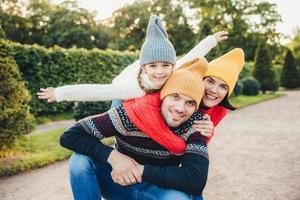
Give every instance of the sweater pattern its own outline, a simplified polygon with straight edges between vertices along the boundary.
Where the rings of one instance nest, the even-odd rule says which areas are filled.
[[[145,158],[152,159],[164,160],[168,162],[167,160],[173,160],[173,158],[178,157],[171,153],[165,148],[154,141],[147,136],[138,129],[136,127],[129,119],[123,105],[121,105],[116,108],[111,108],[108,112],[103,114],[85,118],[79,121],[79,122],[88,133],[102,140],[107,130],[106,130],[104,123],[100,126],[95,119],[102,117],[106,119],[111,122],[112,126],[115,130],[113,130],[116,140],[116,148],[123,153],[128,154],[124,150],[131,154],[142,156]],[[195,130],[191,128],[194,120],[198,120],[202,119],[203,114],[197,110],[191,117],[191,118],[178,127],[172,129],[176,134],[186,140],[190,144],[188,144],[186,148],[186,152],[191,153],[195,153],[201,155],[206,158],[208,158],[208,152],[205,144],[194,142],[189,142],[188,139],[189,135],[195,133],[194,135],[201,134],[195,132]]]

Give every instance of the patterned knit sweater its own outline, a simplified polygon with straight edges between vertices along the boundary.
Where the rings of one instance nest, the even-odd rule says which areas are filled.
[[[112,109],[105,113],[82,119],[63,134],[60,139],[61,145],[73,151],[89,156],[98,162],[106,162],[109,155],[113,148],[105,145],[101,143],[100,139],[111,136],[115,136],[116,140],[116,149],[120,152],[131,157],[144,166],[144,171],[142,176],[142,180],[159,186],[179,190],[191,194],[200,195],[206,184],[208,169],[208,153],[205,138],[200,134],[191,128],[194,120],[198,120],[202,118],[203,114],[199,112],[194,113],[191,118],[177,128],[172,128],[173,132],[184,139],[187,143],[186,152],[181,156],[177,156],[172,154],[166,149],[151,139],[137,128],[129,119],[123,105]]]

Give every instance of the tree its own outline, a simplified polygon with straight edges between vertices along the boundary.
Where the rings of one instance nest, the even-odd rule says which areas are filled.
[[[224,53],[233,48],[238,47],[244,48],[246,60],[251,61],[254,59],[255,51],[257,49],[257,45],[261,39],[266,39],[271,44],[275,44],[279,43],[279,34],[275,28],[277,23],[281,21],[281,17],[276,10],[276,4],[269,3],[265,1],[260,2],[249,0],[238,1],[234,0],[188,0],[190,9],[196,10],[196,14],[193,15],[194,21],[199,23],[198,27],[200,27],[202,23],[209,23],[213,32],[221,30],[227,30],[230,34],[229,38],[222,46],[221,51]]]
[[[268,46],[262,42],[261,42],[258,47],[256,53],[254,67],[253,76],[259,81],[261,88],[260,88],[263,93],[270,90],[271,91],[277,91],[279,86],[278,80],[276,79],[276,75],[273,69],[270,54],[268,48]]]
[[[300,79],[297,67],[295,64],[294,57],[290,49],[288,49],[286,55],[284,62],[283,68],[281,76],[281,84],[282,86],[290,89],[298,87],[300,84]]]
[[[7,147],[11,146],[15,140],[17,138],[29,132],[33,129],[32,119],[33,119],[29,112],[29,108],[28,103],[30,96],[21,78],[21,75],[18,68],[16,63],[13,58],[9,57],[9,50],[2,44],[4,43],[3,39],[0,39],[0,72],[1,76],[0,81],[0,91],[1,95],[0,100],[0,150]]]
[[[292,51],[295,59],[295,63],[298,67],[299,77],[300,75],[300,26],[298,26],[294,31],[294,36],[291,41],[288,45],[288,46]]]
[[[67,48],[75,46],[89,49],[96,48],[104,49],[107,48],[109,40],[108,35],[103,25],[95,20],[95,13],[91,13],[84,9],[78,7],[77,2],[73,0],[64,2],[58,5],[52,4],[50,0],[31,0],[27,6],[24,5],[25,9],[21,9],[20,5],[18,4],[18,0],[5,0],[3,6],[0,6],[1,11],[0,16],[0,23],[7,34],[7,39],[25,44],[34,44],[34,43],[48,47],[56,45]]]
[[[166,0],[136,0],[134,3],[126,5],[114,12],[112,17],[107,22],[110,26],[111,31],[110,32],[111,41],[110,46],[112,49],[123,50],[129,50],[134,51],[140,49],[144,41],[146,34],[146,30],[149,18],[151,14],[156,14],[166,23],[165,26],[170,40],[174,46],[178,55],[186,52],[192,48],[195,42],[196,37],[191,26],[188,22],[188,18],[184,15],[182,1],[177,2]]]

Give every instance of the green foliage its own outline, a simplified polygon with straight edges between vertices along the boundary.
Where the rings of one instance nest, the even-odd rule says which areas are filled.
[[[32,119],[33,119],[29,112],[29,107],[27,103],[30,99],[30,96],[23,82],[17,65],[13,58],[8,56],[9,50],[5,47],[4,42],[1,38],[0,41],[0,75],[1,73],[0,82],[0,125],[1,123],[0,132],[0,150],[7,147],[11,146],[15,140],[17,138],[29,132],[33,129]]]
[[[42,115],[58,114],[72,109],[73,103],[64,102],[62,103],[54,103],[50,105],[45,101],[37,99],[36,94],[41,88],[62,86],[68,84],[93,83],[111,83],[113,77],[120,73],[123,68],[134,61],[138,56],[134,53],[113,51],[109,50],[105,51],[96,49],[91,50],[79,49],[65,49],[57,47],[49,49],[35,45],[32,46],[6,42],[5,45],[14,51],[13,56],[22,72],[25,83],[32,96],[32,100],[30,102],[30,108],[32,113],[37,116]]]
[[[300,78],[299,73],[295,64],[294,58],[292,53],[291,50],[288,50],[285,58],[282,72],[281,77],[281,85],[289,89],[292,89],[297,87],[300,86]]]
[[[241,95],[237,97],[231,98],[230,99],[230,103],[236,107],[238,108],[242,108],[247,106],[259,103],[265,101],[269,100],[283,96],[283,94],[281,93],[276,93],[270,92],[272,93],[260,94],[259,94],[255,96],[249,96]]]
[[[254,63],[252,62],[245,62],[244,66],[242,70],[239,75],[239,78],[240,80],[245,78],[248,77],[252,76],[254,67]]]
[[[276,24],[282,20],[276,9],[276,4],[265,1],[260,2],[249,0],[238,1],[218,0],[188,0],[191,8],[198,12],[191,17],[196,18],[199,23],[199,28],[204,23],[208,23],[212,27],[212,31],[215,32],[218,30],[226,30],[230,33],[229,38],[222,46],[221,50],[224,53],[233,48],[239,47],[244,49],[247,61],[253,60],[257,46],[260,40],[264,39],[272,44],[277,44],[279,39],[279,33],[275,29]]]
[[[263,93],[267,91],[277,91],[279,86],[279,82],[276,77],[272,64],[271,59],[269,52],[268,47],[262,43],[260,43],[256,52],[255,62],[254,67],[253,76],[259,81],[261,88],[260,88]]]
[[[111,105],[111,102],[109,101],[105,102],[80,102],[75,106],[74,111],[74,117],[76,121],[86,117],[98,114],[103,113],[109,110]]]
[[[253,77],[247,77],[241,80],[241,81],[243,85],[243,93],[244,95],[251,96],[258,95],[260,90],[260,83]]]
[[[2,28],[0,24],[0,39],[1,39],[5,38],[5,34],[3,29]]]
[[[243,87],[243,83],[241,81],[237,81],[237,82],[234,88],[232,95],[236,97],[240,95],[241,93],[242,95]]]
[[[10,150],[0,151],[0,176],[6,176],[16,174],[19,172],[26,171],[53,163],[60,160],[64,160],[70,157],[72,152],[64,148],[59,145],[59,138],[65,129],[57,129],[59,130],[51,131],[35,135],[29,135],[28,137],[24,138],[17,139],[14,145]],[[102,140],[103,143],[107,145],[111,145],[114,143],[114,139],[111,137]]]
[[[188,18],[184,15],[183,10],[182,4],[173,2],[168,0],[140,0],[130,4],[126,5],[114,12],[112,17],[109,20],[109,24],[111,24],[110,31],[111,40],[110,47],[114,49],[123,50],[130,50],[134,51],[140,49],[143,43],[145,38],[147,25],[151,14],[155,14],[159,16],[166,24],[166,29],[168,33],[170,40],[174,46],[177,52],[177,55],[180,55],[186,52],[193,47],[195,40],[195,35],[191,26],[188,22]]]
[[[295,58],[295,62],[298,67],[299,74],[300,72],[300,26],[299,26],[295,29],[294,34],[294,36],[291,41],[288,45],[288,46],[292,51]]]
[[[0,6],[2,11],[0,14],[0,25],[2,25],[6,33],[9,40],[26,44],[37,44],[49,47],[56,45],[66,48],[76,47],[89,49],[96,48],[104,49],[107,48],[109,40],[108,35],[103,25],[95,20],[95,13],[92,14],[85,9],[79,8],[76,1],[65,1],[57,6],[53,4],[48,0],[31,0],[27,6],[21,5],[15,2],[13,4],[7,0]]]
[[[146,29],[150,14],[158,14],[166,23],[166,28],[169,34],[170,41],[173,43],[178,55],[184,54],[200,41],[198,40],[214,32],[224,30],[230,33],[228,41],[217,46],[208,56],[209,60],[215,58],[233,48],[240,47],[244,49],[247,61],[253,60],[255,55],[255,51],[260,40],[264,39],[272,46],[271,51],[272,57],[280,53],[279,34],[275,29],[275,25],[282,20],[276,9],[276,4],[271,3],[264,1],[259,2],[250,0],[236,1],[220,0],[179,0],[175,1],[165,0],[137,0],[130,4],[126,4],[121,8],[113,13],[113,16],[104,22],[95,21],[95,13],[90,14],[87,10],[79,8],[76,1],[65,1],[57,6],[53,4],[48,0],[31,0],[27,6],[20,6],[20,0],[4,0],[4,3],[0,7],[0,21],[10,40],[28,44],[38,44],[50,47],[57,45],[68,48],[74,46],[88,48],[106,48],[108,44],[111,49],[136,51],[140,49],[145,37]]]

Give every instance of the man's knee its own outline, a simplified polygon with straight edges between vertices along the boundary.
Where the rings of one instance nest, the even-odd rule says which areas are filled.
[[[95,173],[95,166],[93,160],[89,157],[81,154],[73,153],[69,161],[69,169],[70,175],[75,176],[80,176],[84,174],[88,174]]]
[[[189,195],[183,192],[182,192],[175,190],[169,189],[164,192],[162,193],[161,194],[159,199],[164,200],[174,200],[172,199],[181,200],[193,200],[192,195]]]

